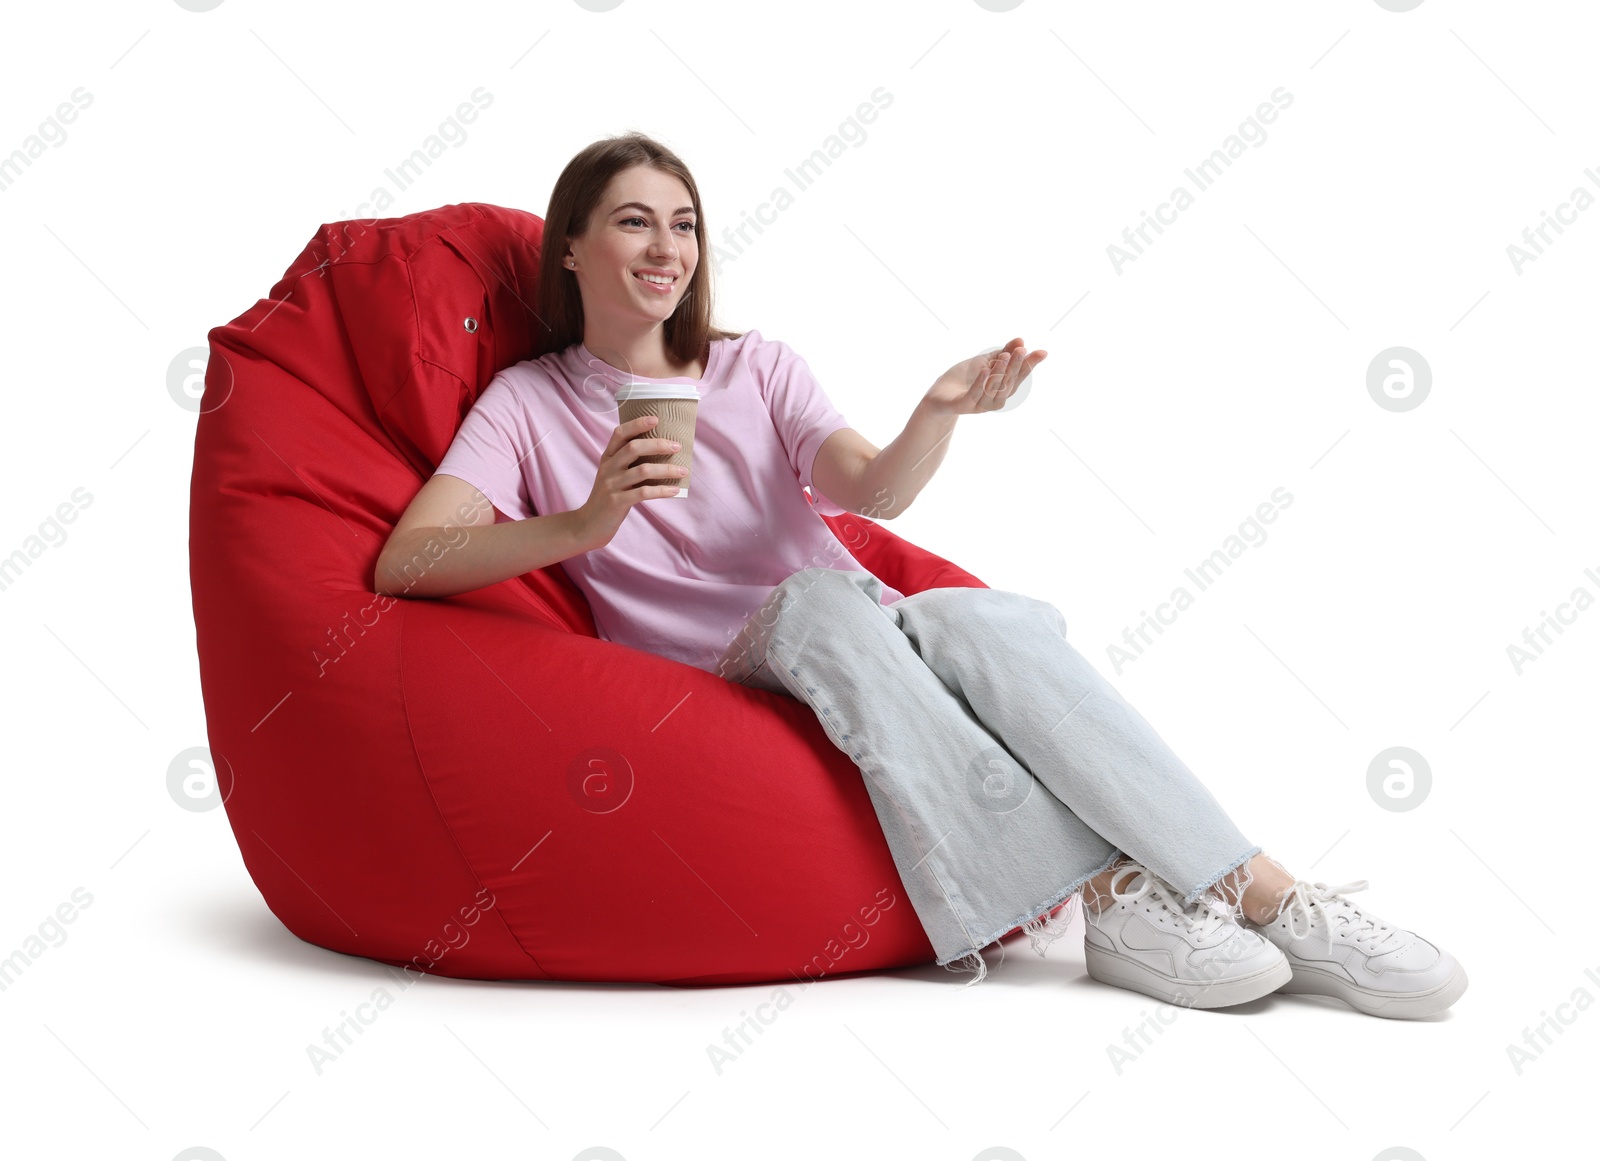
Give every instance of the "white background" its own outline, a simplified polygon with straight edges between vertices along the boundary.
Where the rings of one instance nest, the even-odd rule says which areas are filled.
[[[1372,3],[1123,6],[816,3],[802,9],[625,0],[609,13],[563,3],[350,4],[229,0],[205,14],[152,0],[7,9],[0,157],[24,144],[80,85],[93,103],[0,194],[6,370],[0,551],[30,558],[1,594],[8,778],[0,821],[0,957],[12,955],[80,887],[93,901],[0,995],[0,1154],[168,1159],[201,1145],[230,1160],[383,1155],[531,1157],[804,1157],[1039,1158],[1096,1153],[1233,1156],[1256,1140],[1302,1158],[1505,1158],[1559,1132],[1585,1133],[1600,1014],[1581,1000],[1559,1036],[1519,1073],[1506,1049],[1578,992],[1600,998],[1600,945],[1590,928],[1600,611],[1584,611],[1519,675],[1506,648],[1596,574],[1594,305],[1600,212],[1583,212],[1519,271],[1506,250],[1600,168],[1589,7],[1428,2],[1399,14]],[[1107,1054],[1155,1005],[1087,979],[1075,934],[1040,959],[1015,940],[977,989],[935,967],[811,986],[720,1076],[705,1049],[774,990],[420,981],[319,1076],[305,1048],[393,977],[381,966],[300,943],[271,916],[245,873],[223,813],[180,810],[165,787],[173,756],[206,742],[188,586],[187,511],[195,418],[166,389],[171,361],[264,295],[321,223],[346,219],[480,85],[494,102],[385,215],[474,200],[542,212],[565,161],[595,138],[636,128],[669,144],[697,175],[710,239],[723,248],[717,321],[793,345],[858,431],[884,445],[944,368],[1017,336],[1050,352],[1017,406],[961,420],[943,467],[892,530],[1003,587],[1055,602],[1076,644],[1159,729],[1253,839],[1306,878],[1372,883],[1355,901],[1454,950],[1473,983],[1455,1009],[1425,1022],[1380,1021],[1328,1000],[1277,996],[1222,1012],[1184,1012],[1130,1065]],[[1136,661],[1118,667],[1106,651],[1281,486],[1294,502]],[[1281,87],[1293,104],[1120,273],[1107,252]],[[1410,347],[1431,367],[1432,391],[1411,411],[1383,409],[1367,391],[1368,364],[1391,346]],[[1367,792],[1368,763],[1391,745],[1425,756],[1433,789],[1415,810],[1387,810]],[[847,147],[742,253],[723,236],[836,134]],[[80,487],[93,497],[61,540],[34,556],[40,525]],[[894,99],[871,125],[849,122],[880,85]]]

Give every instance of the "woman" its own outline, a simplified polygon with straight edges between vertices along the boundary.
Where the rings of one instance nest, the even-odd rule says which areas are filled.
[[[848,426],[797,354],[781,342],[716,329],[698,187],[682,161],[649,137],[633,134],[597,142],[574,156],[557,181],[546,216],[539,294],[545,329],[538,356],[497,373],[469,413],[439,467],[406,510],[379,559],[374,589],[395,595],[448,596],[559,562],[588,600],[599,635],[804,702],[860,769],[909,896],[942,964],[987,971],[980,949],[1022,925],[1041,954],[1071,918],[1062,903],[1085,896],[1085,957],[1091,977],[1178,1004],[1208,1008],[1241,1003],[1277,990],[1329,994],[1374,1015],[1418,1018],[1449,1007],[1465,989],[1466,976],[1450,953],[1357,907],[1344,896],[1365,882],[1334,888],[1297,879],[1248,840],[1150,726],[1065,640],[1065,621],[1052,604],[997,589],[937,588],[906,597],[863,569],[817,514],[850,511],[887,520],[907,508],[938,468],[958,417],[997,410],[1047,354],[1021,342],[956,363],[931,385],[899,436],[880,450]],[[616,425],[618,387],[636,381],[693,386],[698,396],[691,502],[671,482],[684,468],[637,461],[678,451],[647,416]],[[416,576],[397,572],[412,546],[468,511],[473,535]]]

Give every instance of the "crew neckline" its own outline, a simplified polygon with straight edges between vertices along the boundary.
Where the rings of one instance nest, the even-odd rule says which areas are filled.
[[[698,380],[687,376],[655,377],[633,374],[614,367],[597,356],[580,340],[579,346],[579,357],[586,367],[593,368],[598,367],[627,381],[668,384],[685,383],[702,386],[711,379],[718,365],[724,340],[710,341],[705,370]]]

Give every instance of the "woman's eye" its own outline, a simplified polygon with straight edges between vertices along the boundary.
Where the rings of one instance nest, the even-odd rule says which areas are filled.
[[[639,217],[631,217],[628,219],[624,219],[621,224],[628,225],[636,222],[641,224],[645,224],[643,219]],[[689,227],[688,232],[693,232],[696,227],[696,223],[689,221],[679,222],[678,225]]]

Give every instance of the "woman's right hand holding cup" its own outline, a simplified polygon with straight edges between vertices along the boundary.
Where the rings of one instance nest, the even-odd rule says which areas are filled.
[[[672,454],[679,450],[678,443],[649,435],[659,422],[659,416],[643,415],[617,425],[601,458],[590,497],[577,511],[588,539],[598,548],[608,544],[633,505],[645,500],[676,495],[677,485],[641,484],[646,479],[687,475],[688,469],[680,465],[664,463],[636,463],[641,457]]]

